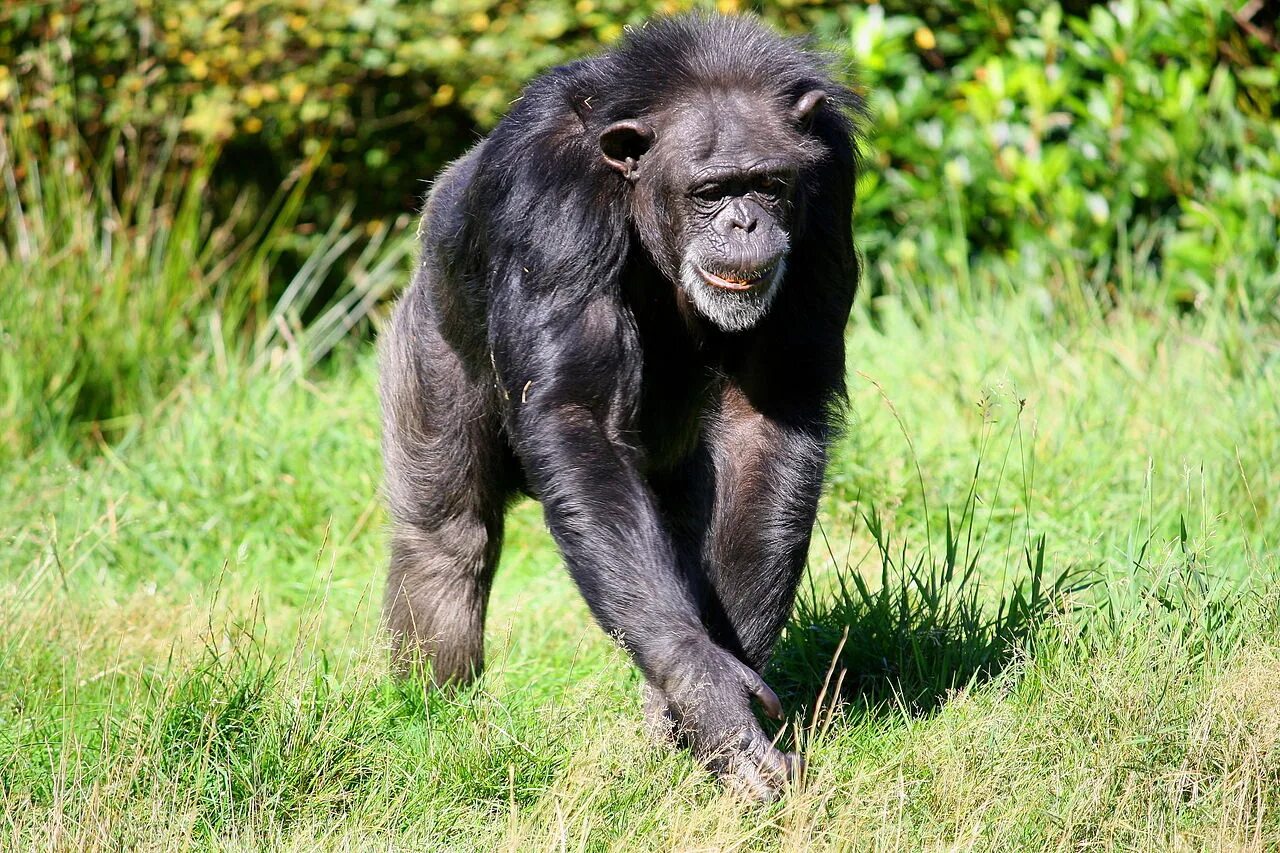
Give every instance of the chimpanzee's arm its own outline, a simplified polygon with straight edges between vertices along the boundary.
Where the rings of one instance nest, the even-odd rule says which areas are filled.
[[[543,505],[546,520],[573,577],[599,623],[628,649],[648,676],[662,681],[670,661],[681,654],[680,648],[709,643],[684,577],[678,573],[668,531],[663,528],[648,487],[639,474],[635,452],[609,423],[609,417],[588,402],[554,399],[552,392],[539,394],[538,379],[529,379],[514,420],[515,446],[533,490]]]
[[[641,472],[640,452],[633,442],[635,407],[640,395],[640,351],[627,311],[606,294],[594,294],[583,304],[565,305],[550,295],[539,296],[516,293],[492,315],[491,334],[495,365],[507,399],[509,436],[570,571],[598,622],[627,648],[647,675],[659,684],[668,679],[673,662],[712,645],[685,576],[679,571],[670,534],[664,527],[653,495]]]
[[[512,314],[502,305],[490,325],[495,364],[508,400],[508,427],[513,445],[571,573],[597,620],[627,648],[650,681],[668,700],[695,752],[717,772],[736,774],[746,786],[762,792],[771,788],[761,777],[784,778],[794,771],[794,761],[773,749],[750,710],[753,695],[772,716],[781,717],[781,703],[759,675],[710,639],[684,572],[679,569],[670,534],[663,525],[653,493],[641,474],[639,451],[633,442],[634,407],[639,398],[639,355],[634,330],[625,309],[601,295],[588,304],[556,313],[552,306],[526,304]],[[523,321],[508,323],[501,318],[517,316]]]

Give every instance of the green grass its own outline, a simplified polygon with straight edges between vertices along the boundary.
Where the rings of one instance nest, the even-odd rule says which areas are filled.
[[[470,696],[426,697],[388,682],[374,631],[384,548],[372,360],[346,355],[315,382],[283,384],[274,374],[196,372],[120,443],[70,468],[55,448],[33,453],[4,470],[0,654],[0,779],[5,847],[335,846],[536,847],[834,847],[1270,846],[1280,840],[1280,617],[1276,565],[1280,360],[1269,332],[1212,312],[1189,319],[1127,308],[1088,325],[1048,323],[1015,299],[913,322],[887,302],[851,327],[853,424],[836,457],[806,600],[781,646],[776,676],[798,716],[782,735],[801,742],[811,759],[807,789],[767,810],[732,802],[685,757],[649,749],[641,738],[637,675],[591,623],[528,503],[515,510],[489,627],[490,672]],[[844,649],[822,703],[813,700],[846,625]]]
[[[489,672],[464,696],[427,695],[388,679],[376,628],[385,549],[373,361],[366,343],[343,341],[320,368],[304,369],[333,336],[307,336],[286,303],[275,326],[246,283],[271,272],[267,255],[237,273],[207,255],[206,284],[232,301],[192,306],[171,299],[185,287],[180,261],[212,252],[210,224],[191,216],[174,241],[115,211],[142,243],[103,240],[101,229],[48,229],[29,252],[6,249],[0,284],[1,353],[0,554],[0,849],[854,849],[1273,849],[1280,844],[1280,331],[1273,311],[1249,308],[1237,281],[1186,314],[1162,304],[1152,268],[1126,257],[1114,266],[1125,286],[1113,297],[1070,258],[1028,259],[1020,268],[869,270],[885,295],[861,300],[849,331],[850,428],[835,453],[802,599],[769,675],[793,714],[778,735],[810,758],[805,787],[767,809],[732,800],[686,756],[648,746],[642,733],[637,673],[591,622],[530,502],[512,512],[488,629]],[[390,248],[357,264],[378,281],[399,259]],[[322,254],[345,252],[338,228]],[[1274,286],[1274,271],[1254,270],[1259,286]],[[155,336],[182,317],[186,332]]]

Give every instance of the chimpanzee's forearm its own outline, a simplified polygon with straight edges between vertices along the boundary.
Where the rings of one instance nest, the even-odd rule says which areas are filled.
[[[679,569],[669,533],[664,528],[652,494],[637,468],[634,452],[623,443],[611,439],[588,407],[570,404],[540,406],[532,401],[521,407],[515,446],[570,572],[598,622],[627,648],[647,675],[661,684],[674,654],[683,647],[710,643],[686,578]]]

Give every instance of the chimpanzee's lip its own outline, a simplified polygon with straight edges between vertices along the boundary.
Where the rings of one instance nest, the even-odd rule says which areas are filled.
[[[721,275],[710,272],[698,264],[694,264],[696,270],[708,284],[722,289],[739,292],[750,290],[758,284],[767,280],[773,270],[773,265],[752,272],[750,278],[740,278],[735,275]]]

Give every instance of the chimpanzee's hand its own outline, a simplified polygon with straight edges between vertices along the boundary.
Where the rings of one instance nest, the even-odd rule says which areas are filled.
[[[646,696],[646,715],[653,733],[669,731],[729,788],[747,797],[766,802],[776,799],[788,783],[798,778],[804,763],[798,755],[777,750],[761,728],[752,711],[753,698],[772,719],[783,718],[779,699],[758,674],[721,648],[708,643],[693,651],[688,649],[681,662],[672,666],[660,687],[650,686]]]

